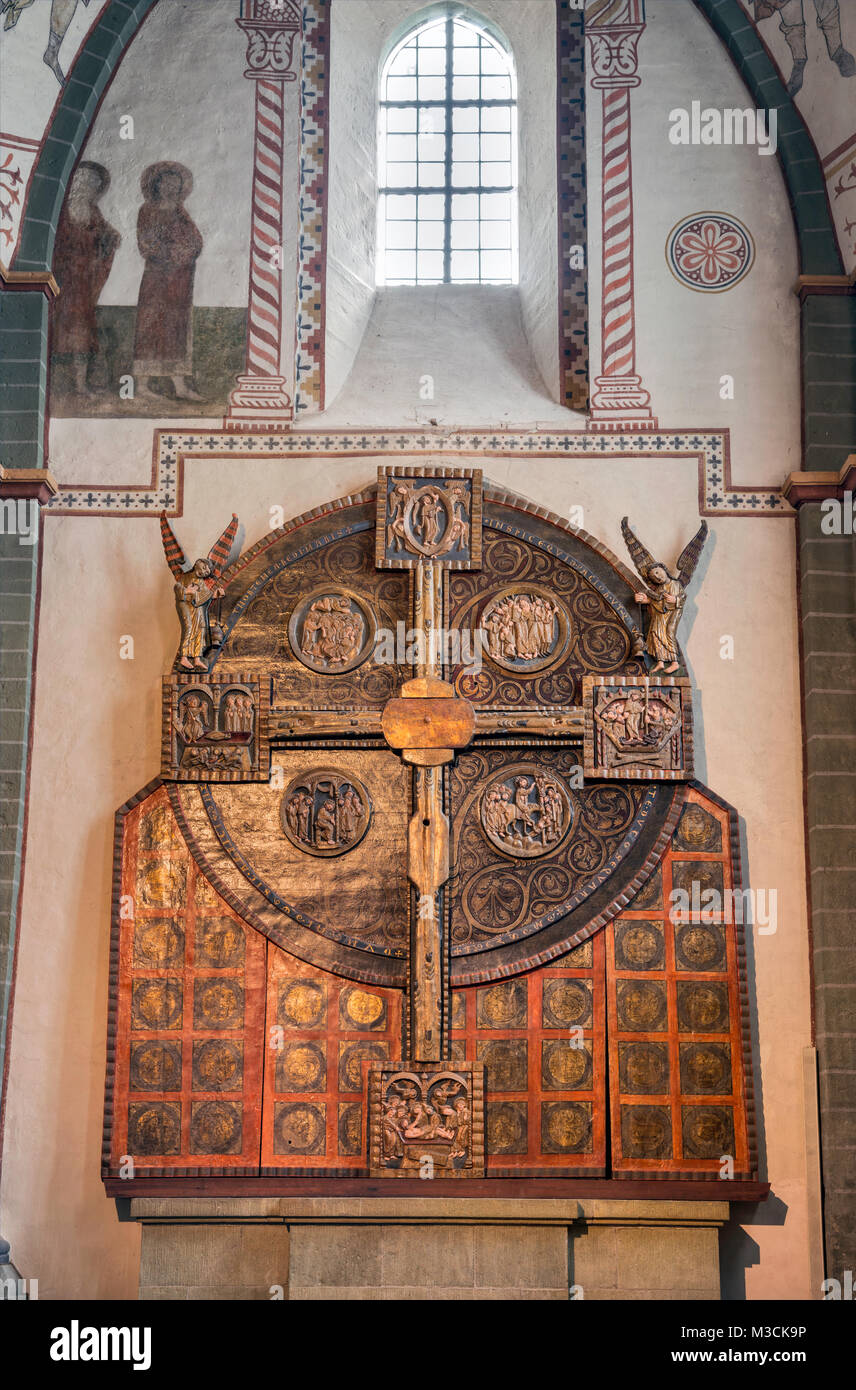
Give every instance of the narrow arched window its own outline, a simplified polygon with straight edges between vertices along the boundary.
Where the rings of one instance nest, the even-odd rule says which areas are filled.
[[[451,14],[422,23],[395,46],[383,69],[380,92],[378,284],[393,285],[430,285],[443,283],[512,284],[517,282],[516,189],[516,92],[512,55],[499,41],[473,21]]]

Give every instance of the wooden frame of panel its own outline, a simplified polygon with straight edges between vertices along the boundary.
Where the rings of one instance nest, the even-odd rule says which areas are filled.
[[[354,982],[308,965],[270,944],[268,962],[260,1175],[302,1174],[354,1176],[368,1174],[366,1077],[371,1060],[399,1060],[402,1055],[403,991]],[[277,1141],[277,1127],[284,1112],[279,1107],[323,1108],[324,1143],[313,1152],[277,1152],[284,1145]],[[314,1090],[278,1089],[277,1065],[284,1048],[324,1049],[325,1085]],[[324,997],[324,1022],[315,1027],[304,1027],[281,1020],[279,1004],[281,989],[289,982],[302,982],[322,989]],[[346,1025],[349,1001],[355,993],[368,1000],[381,1000],[385,1011],[384,1027]],[[347,1065],[348,1044],[379,1044],[381,1051],[359,1061],[360,1088],[342,1086],[342,1064]],[[339,1128],[344,1106],[359,1106],[359,1152],[342,1153]],[[284,1028],[282,1039],[272,1030]]]
[[[485,1060],[486,1168],[488,1177],[589,1177],[606,1176],[606,1025],[603,984],[604,964],[604,933],[599,933],[558,964],[490,985],[454,989],[451,1037],[453,1057],[462,1049],[461,1060]],[[543,1084],[545,1045],[565,1039],[573,1025],[551,1027],[544,1022],[544,996],[550,982],[563,979],[587,981],[591,992],[591,1015],[583,1026],[583,1040],[591,1058],[591,1080],[586,1088],[562,1089]],[[547,1106],[578,1103],[591,1106],[591,1148],[589,1152],[545,1151],[543,1135],[551,1120]],[[526,1088],[498,1091],[492,1083],[486,1043],[523,1040],[527,1047]],[[518,1153],[491,1154],[492,1105],[527,1106],[525,1148]],[[524,985],[526,990],[525,1018],[521,1026],[485,1026],[481,1001],[506,985]],[[574,963],[590,954],[591,965]]]
[[[134,1158],[133,1172],[141,1178],[168,1172],[184,1176],[221,1174],[246,1175],[258,1172],[262,1034],[265,944],[207,884],[213,903],[210,914],[233,921],[244,942],[243,965],[222,967],[196,964],[196,932],[198,917],[197,888],[202,877],[176,829],[175,860],[182,865],[186,898],[181,914],[184,937],[180,962],[147,968],[134,957],[139,926],[175,915],[175,909],[146,905],[137,894],[138,877],[148,860],[140,855],[139,830],[143,813],[161,810],[173,818],[165,790],[153,798],[160,786],[156,781],[117,815],[118,863],[114,862],[114,910],[111,957],[111,982],[116,1002],[109,1023],[103,1176],[119,1177],[127,1157]],[[194,1088],[194,1045],[213,1040],[240,1042],[242,1051],[242,1085],[228,1091]],[[241,1136],[239,1153],[194,1152],[191,1128],[199,1106],[211,1103],[240,1108]],[[181,1046],[181,1082],[176,1089],[140,1088],[131,1077],[133,1046],[149,1041]],[[175,1152],[154,1155],[156,1166],[129,1151],[129,1130],[138,1108],[147,1105],[153,1115],[155,1107],[166,1107],[170,1120],[178,1123],[178,1141]],[[224,1030],[197,1025],[194,1014],[202,980],[239,981],[243,994],[241,1024]],[[174,1027],[134,1027],[134,989],[148,981],[181,982],[181,1016]],[[163,861],[156,850],[151,855],[152,866]]]
[[[669,907],[676,865],[698,863],[722,866],[723,890],[741,889],[741,878],[736,814],[728,805],[695,785],[689,791],[686,806],[699,806],[720,825],[721,849],[716,852],[677,848],[674,838],[662,861],[662,903],[656,908],[628,910],[609,924],[606,934],[606,961],[609,1073],[614,1082],[610,1096],[612,1172],[616,1178],[674,1179],[679,1173],[716,1181],[723,1177],[720,1157],[701,1158],[685,1152],[684,1123],[691,1123],[693,1109],[732,1112],[734,1180],[753,1180],[756,1165],[744,943],[741,924],[726,921],[723,911],[701,925],[718,927],[724,939],[725,957],[717,969],[701,970],[679,967],[675,945],[680,931],[701,921],[698,914],[678,923],[670,919]],[[681,1087],[681,1048],[705,1044],[730,1052],[731,1092],[699,1093]],[[649,1092],[633,1091],[621,1087],[621,1046],[634,1042],[664,1046],[668,1057],[669,1086]],[[693,1031],[679,1026],[678,987],[695,983],[712,984],[728,998],[727,1027]],[[636,1030],[620,1027],[618,996],[622,983],[649,981],[665,988],[666,1012],[663,1027]],[[664,963],[652,970],[622,968],[615,947],[623,923],[654,922],[663,931]],[[664,1111],[669,1115],[672,1152],[649,1157],[627,1154],[622,1124],[625,1108],[645,1107],[654,1133]]]

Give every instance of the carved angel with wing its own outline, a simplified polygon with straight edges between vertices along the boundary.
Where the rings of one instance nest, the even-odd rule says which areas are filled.
[[[682,551],[674,571],[669,570],[665,564],[655,560],[631,529],[626,516],[621,523],[622,534],[638,574],[646,587],[635,594],[636,601],[650,606],[651,614],[645,646],[645,650],[657,661],[652,672],[663,670],[665,674],[672,674],[680,664],[677,630],[686,599],[686,590],[695,571],[708,533],[707,523],[703,520],[697,533]]]
[[[165,513],[160,514],[161,534],[167,563],[175,578],[174,595],[181,628],[180,644],[176,662],[178,669],[208,671],[208,664],[203,658],[205,652],[212,644],[208,609],[212,599],[226,592],[219,581],[232,546],[238,525],[238,518],[234,513],[232,519],[205,559],[199,558],[188,571],[185,557]]]

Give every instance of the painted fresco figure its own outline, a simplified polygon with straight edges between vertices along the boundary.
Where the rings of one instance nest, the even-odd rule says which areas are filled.
[[[48,44],[42,59],[51,69],[61,86],[65,83],[66,78],[59,62],[59,51],[66,33],[78,8],[79,0],[52,0]],[[0,13],[5,15],[4,30],[12,29],[17,23],[21,13],[33,4],[33,0],[0,0]],[[84,6],[88,6],[90,0],[83,0]]]
[[[144,201],[138,215],[137,240],[145,265],[138,296],[133,372],[139,384],[138,393],[151,399],[155,396],[148,383],[151,377],[171,377],[176,398],[198,401],[204,399],[192,386],[192,319],[195,266],[203,246],[202,237],[183,205],[192,190],[192,175],[185,166],[168,160],[148,166],[140,179]]]
[[[92,395],[87,379],[89,368],[99,353],[99,339],[96,315],[96,306],[111,269],[116,250],[121,240],[118,232],[107,223],[98,206],[98,201],[109,186],[110,177],[103,165],[83,160],[75,171],[67,200],[58,224],[54,268],[61,290],[53,312],[53,352],[69,358],[73,367],[75,392],[79,395]]]
[[[801,90],[807,58],[806,21],[803,0],[753,0],[755,7],[755,19],[759,21],[778,13],[781,28],[792,54],[793,66],[787,85],[788,94],[793,97]],[[829,56],[838,68],[842,76],[849,77],[856,75],[856,59],[843,45],[839,0],[814,0],[818,26],[824,35]]]

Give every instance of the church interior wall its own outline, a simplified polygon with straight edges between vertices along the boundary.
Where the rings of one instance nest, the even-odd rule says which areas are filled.
[[[797,256],[788,199],[778,163],[750,149],[676,148],[668,142],[669,112],[708,90],[718,104],[750,104],[737,72],[693,5],[651,0],[640,50],[642,85],[632,94],[638,364],[665,437],[659,456],[509,457],[500,449],[456,452],[452,430],[581,429],[581,418],[558,406],[554,31],[552,0],[484,0],[478,11],[507,33],[518,66],[521,142],[520,285],[484,298],[478,289],[374,290],[375,103],[378,66],[390,35],[421,8],[407,0],[333,0],[326,332],[327,411],[298,420],[297,431],[442,426],[432,460],[470,468],[574,522],[623,555],[620,520],[626,514],[649,544],[676,555],[698,522],[699,484],[696,457],[675,457],[667,438],[674,429],[728,430],[734,481],[776,489],[800,460]],[[139,1271],[140,1228],[118,1219],[99,1179],[114,811],[158,772],[160,748],[160,683],[175,650],[175,614],[155,516],[72,515],[46,516],[27,852],[2,1168],[3,1229],[19,1266],[38,1274],[42,1297],[135,1298]],[[772,1183],[780,1217],[744,1219],[747,1298],[809,1298],[815,1232],[808,1192],[802,1052],[811,1042],[797,599],[792,517],[717,514],[700,591],[687,606],[683,639],[696,695],[700,779],[740,811],[749,885],[778,893],[777,931],[751,935],[749,951],[756,995],[756,1087],[763,1176]],[[252,163],[252,89],[241,77],[244,46],[229,1],[168,0],[144,24],[99,112],[84,157],[105,163],[113,177],[102,211],[123,237],[102,303],[132,305],[139,270],[134,229],[141,170],[157,159],[179,159],[195,174],[189,208],[203,233],[196,304],[240,311],[247,303],[247,207]],[[196,457],[185,463],[176,526],[187,554],[201,554],[236,511],[242,552],[284,520],[370,485],[384,456],[353,441],[339,457]],[[147,486],[152,468],[152,431],[205,428],[198,415],[126,418],[67,417],[50,420],[50,465],[61,486]],[[725,294],[694,293],[671,274],[663,250],[670,230],[682,217],[719,208],[750,228],[757,255],[750,274]],[[11,68],[9,35],[0,42],[0,81],[8,79],[2,125],[37,77],[38,99],[15,129],[38,139],[57,88],[22,15],[18,34],[25,60]],[[587,98],[590,334],[593,366],[601,352],[600,95],[589,83]],[[285,197],[284,244],[297,240],[296,196]],[[288,263],[283,336],[294,330],[294,281]],[[296,141],[286,141],[286,188],[296,194]],[[133,106],[135,141],[117,140],[118,117]],[[288,130],[297,130],[297,83],[286,84]],[[92,8],[75,16],[70,50],[94,19]],[[181,111],[171,112],[169,96],[177,68],[183,74]],[[435,376],[435,399],[418,395],[423,374]],[[720,395],[725,375],[734,378],[734,399]],[[188,28],[194,59],[175,39]],[[392,461],[425,465],[416,450]]]

